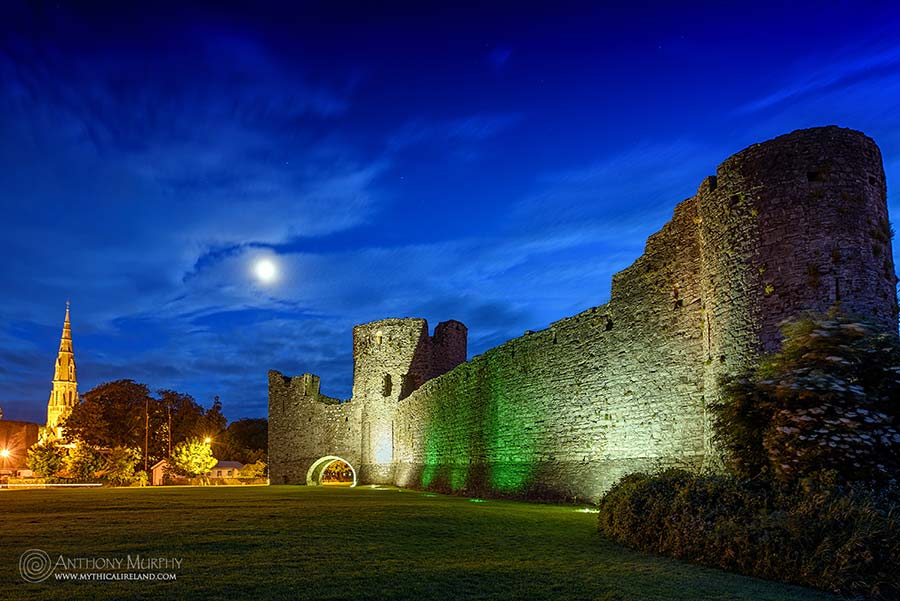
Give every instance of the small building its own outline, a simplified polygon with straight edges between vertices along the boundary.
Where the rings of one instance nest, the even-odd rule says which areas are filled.
[[[40,426],[34,423],[20,421],[4,420],[0,419],[0,475],[9,476],[15,476],[18,471],[26,469],[27,452],[29,448],[38,442]]]
[[[238,478],[240,470],[245,466],[241,463],[236,461],[219,461],[210,471],[207,475],[210,478],[216,479],[227,478]]]
[[[168,463],[166,459],[162,459],[153,465],[150,469],[150,484],[153,486],[159,486],[164,484],[165,473],[168,468]]]

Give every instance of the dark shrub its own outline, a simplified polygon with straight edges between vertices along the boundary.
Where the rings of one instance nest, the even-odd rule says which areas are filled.
[[[835,313],[786,325],[781,353],[763,358],[757,368],[725,383],[723,402],[712,406],[714,431],[730,474],[697,476],[675,469],[651,476],[640,474],[625,477],[600,501],[599,530],[609,538],[644,551],[659,553],[751,575],[800,584],[849,595],[866,595],[883,599],[900,599],[900,490],[897,479],[900,456],[900,344],[895,333],[884,333],[870,324]]]
[[[799,584],[850,595],[867,595],[881,599],[900,599],[900,502],[900,491],[894,487],[841,484],[835,472],[820,472],[790,484],[770,484],[760,480],[750,481],[722,475],[696,476],[675,469],[653,476],[638,474],[625,477],[600,500],[599,530],[614,541],[648,552],[659,553],[750,575]]]
[[[731,472],[740,477],[771,476],[787,482],[822,470],[836,470],[840,478],[847,480],[892,480],[897,477],[900,452],[900,434],[897,430],[900,398],[900,344],[895,333],[884,333],[870,324],[834,312],[824,317],[807,319],[784,326],[785,339],[780,353],[764,358],[757,369],[726,383],[723,402],[712,406],[716,437],[726,453],[726,463]]]

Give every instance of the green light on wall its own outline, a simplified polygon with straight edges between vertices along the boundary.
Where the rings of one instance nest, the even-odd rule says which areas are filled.
[[[523,489],[529,478],[531,472],[530,468],[522,464],[513,464],[497,465],[495,464],[491,466],[491,486],[502,492],[519,492]]]
[[[438,466],[435,464],[425,464],[421,477],[421,483],[423,487],[427,488],[432,485],[435,480]]]
[[[486,486],[498,492],[509,493],[522,493],[532,477],[536,443],[534,423],[539,416],[535,416],[533,407],[539,406],[540,390],[520,380],[524,377],[518,365],[509,365],[506,359],[498,356],[486,358],[464,371],[459,371],[429,398],[427,426],[424,435],[424,466],[419,480],[423,488],[438,487],[458,491],[466,488],[475,489]]]
[[[452,491],[457,491],[463,488],[466,483],[468,472],[467,466],[463,466],[453,465],[450,470],[450,486]]]
[[[490,403],[485,420],[485,443],[486,455],[490,470],[490,485],[493,489],[507,493],[522,492],[532,473],[533,451],[535,445],[532,424],[529,414],[523,414],[523,408],[528,407],[530,399],[523,398],[525,387],[508,383],[499,369],[494,368],[490,382]],[[517,388],[520,396],[514,402],[509,392],[509,388]]]
[[[426,441],[425,458],[425,465],[421,477],[421,483],[423,487],[427,488],[434,484],[437,476],[441,454],[440,449],[444,442],[445,434],[441,425],[437,421],[432,419],[425,436]]]
[[[454,491],[464,489],[467,483],[472,446],[471,441],[460,439],[460,433],[472,429],[461,427],[461,424],[471,424],[472,399],[460,399],[455,394],[456,387],[452,385],[443,389],[450,394],[436,394],[428,408],[429,415],[428,424],[425,434],[425,464],[421,477],[422,487],[448,487]]]

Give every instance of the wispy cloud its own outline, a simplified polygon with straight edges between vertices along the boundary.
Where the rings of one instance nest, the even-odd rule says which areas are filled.
[[[177,223],[158,239],[179,249],[177,253],[164,248],[143,257],[133,251],[101,258],[105,245],[72,239],[72,251],[55,267],[85,283],[82,292],[92,305],[80,307],[77,317],[93,327],[77,332],[85,342],[78,365],[93,383],[120,377],[144,378],[154,386],[189,387],[200,396],[218,394],[250,412],[263,412],[266,392],[260,376],[270,367],[293,373],[309,371],[323,375],[328,393],[348,396],[352,363],[350,336],[352,325],[389,316],[424,316],[433,323],[454,317],[470,325],[470,352],[479,353],[529,329],[544,328],[552,321],[607,300],[612,273],[628,265],[640,253],[640,241],[669,218],[674,202],[690,194],[710,165],[697,166],[698,145],[685,141],[659,145],[642,145],[579,168],[538,175],[538,191],[518,202],[509,217],[492,235],[427,243],[387,246],[359,244],[343,250],[297,252],[260,244],[269,230],[253,221],[252,211],[242,216],[240,203],[207,204],[212,212],[204,219],[194,217],[193,209],[172,207]],[[292,211],[287,203],[272,215],[287,222],[271,236],[273,240],[291,236],[291,228],[308,218],[327,218],[327,210],[341,204],[322,196],[321,213],[311,212],[309,202]],[[254,261],[265,255],[278,261],[282,277],[276,286],[259,287],[249,275]],[[474,139],[498,130],[462,119],[452,129]],[[154,343],[123,355],[115,350],[136,335]],[[129,235],[144,235],[148,223],[162,224],[156,210]],[[360,174],[359,189],[365,190],[377,173]],[[164,263],[177,259],[181,266],[174,270]],[[610,205],[630,207],[611,214]],[[271,199],[259,208],[275,207]],[[28,318],[41,319],[40,309]],[[103,271],[87,275],[100,264]]]
[[[0,55],[0,106],[2,110],[0,155],[28,168],[2,173],[5,212],[18,223],[15,232],[3,242],[9,253],[31,256],[44,252],[35,242],[48,234],[71,253],[65,259],[50,252],[42,272],[73,275],[72,270],[92,270],[101,263],[117,278],[130,271],[147,283],[155,272],[166,274],[162,279],[177,282],[198,257],[215,247],[253,243],[280,244],[295,238],[325,235],[362,224],[377,210],[373,184],[387,166],[383,159],[359,156],[351,146],[333,135],[325,139],[314,133],[318,124],[344,112],[350,100],[343,92],[308,82],[295,67],[287,68],[258,41],[211,36],[175,38],[165,53],[106,53],[100,58],[11,38]],[[187,79],[171,66],[173,60],[191,64],[190,72],[204,71],[204,78]],[[51,223],[44,219],[45,211],[57,216]],[[44,209],[33,212],[23,199]]]
[[[702,178],[715,171],[715,164],[709,161],[718,152],[699,142],[688,140],[672,140],[640,143],[581,167],[544,174],[539,179],[540,188],[536,193],[519,202],[511,216],[512,223],[519,229],[530,224],[540,224],[540,230],[535,230],[535,244],[589,244],[633,252],[643,247],[644,240],[671,218],[673,206],[679,201],[693,195]]]
[[[497,113],[495,114],[474,114],[465,117],[441,120],[415,119],[408,122],[388,140],[388,147],[392,152],[421,144],[430,144],[443,145],[449,142],[460,144],[477,144],[494,137],[520,124],[525,116],[517,113]]]
[[[764,110],[789,102],[836,89],[852,87],[862,82],[900,76],[900,46],[894,41],[887,48],[855,50],[848,58],[846,52],[837,54],[824,64],[820,57],[812,64],[803,64],[794,69],[794,79],[775,91],[754,100],[738,108],[738,113],[752,113]]]

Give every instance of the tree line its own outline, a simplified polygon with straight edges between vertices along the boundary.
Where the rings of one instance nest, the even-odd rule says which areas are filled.
[[[204,474],[218,460],[229,460],[254,465],[249,470],[257,476],[264,475],[267,444],[267,419],[241,419],[228,424],[222,412],[222,404],[217,396],[209,408],[205,408],[190,395],[165,388],[152,393],[148,386],[130,379],[102,383],[84,394],[63,423],[65,440],[75,445],[67,448],[52,440],[43,440],[29,451],[29,468],[45,477],[59,477],[87,481],[101,479],[116,485],[147,480],[147,469],[166,457],[182,475],[195,476]]]

